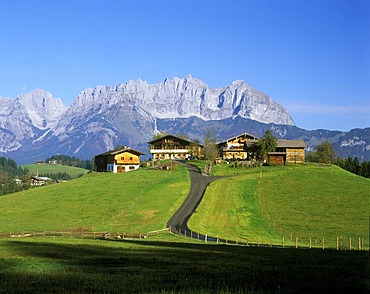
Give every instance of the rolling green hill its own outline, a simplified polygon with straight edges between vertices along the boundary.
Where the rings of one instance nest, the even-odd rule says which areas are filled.
[[[127,173],[120,174],[106,173],[90,173],[81,178],[69,182],[40,187],[25,191],[0,197],[0,232],[32,230],[75,230],[79,229],[101,231],[126,231],[134,233],[146,232],[165,228],[166,222],[183,202],[190,190],[189,177],[186,168],[178,166],[172,171],[145,170],[141,169]]]
[[[349,173],[336,166],[309,164],[278,167],[268,167],[244,169],[233,168],[228,165],[218,165],[213,168],[213,174],[234,176],[212,182],[196,212],[190,220],[189,227],[194,231],[226,239],[252,242],[281,244],[283,236],[286,244],[293,244],[297,239],[301,245],[308,246],[309,238],[312,238],[312,246],[321,246],[324,239],[325,247],[335,247],[336,238],[340,236],[344,246],[348,246],[350,237],[355,248],[359,237],[364,239],[365,247],[368,248],[369,194],[370,180]],[[70,182],[37,188],[6,196],[0,197],[0,232],[32,230],[73,230],[116,231],[136,233],[163,229],[171,216],[181,205],[190,190],[190,182],[187,170],[177,165],[174,171],[166,171],[142,169],[125,174],[97,173],[88,174],[81,178]]]
[[[133,239],[109,240],[60,237],[5,238],[0,240],[0,288],[7,293],[32,292],[36,289],[41,292],[74,293],[106,292],[155,293],[293,293],[304,292],[315,293],[346,292],[367,293],[369,289],[368,268],[368,251],[317,249],[303,250],[248,246],[228,246],[211,243],[200,243],[174,235],[165,234],[147,239]],[[226,165],[214,166],[213,173],[219,175],[235,175],[211,183],[197,211],[190,220],[190,228],[212,235],[235,240],[265,243],[274,242],[280,243],[283,236],[290,242],[289,236],[303,238],[323,236],[331,249],[336,245],[331,241],[337,234],[363,236],[368,250],[369,180],[348,173],[335,166],[308,165],[246,169],[236,169]],[[91,173],[73,181],[33,189],[0,197],[0,232],[12,232],[52,230],[84,230],[122,232],[145,232],[165,228],[166,223],[188,195],[190,184],[188,172],[185,167],[177,166],[171,171],[142,169],[123,174],[101,173]]]
[[[213,182],[207,190],[203,199],[195,214],[190,219],[189,226],[192,230],[227,239],[252,242],[282,244],[283,237],[286,244],[295,244],[297,238],[299,244],[309,246],[310,237],[312,246],[319,246],[336,247],[336,237],[343,246],[349,247],[349,237],[353,246],[357,246],[359,237],[364,239],[365,247],[369,249],[369,216],[370,180],[352,174],[334,165],[324,165],[308,164],[306,165],[293,165],[281,167],[268,167],[248,170],[238,169],[224,165],[214,166],[214,174],[234,174],[234,176]]]
[[[29,169],[28,170],[37,172],[40,174],[49,174],[53,173],[54,174],[61,173],[65,173],[69,174],[71,178],[75,178],[83,174],[83,175],[89,172],[88,170],[81,168],[64,165],[58,165],[60,164],[55,165],[49,164],[27,164],[29,165],[24,165],[21,167],[25,168]]]

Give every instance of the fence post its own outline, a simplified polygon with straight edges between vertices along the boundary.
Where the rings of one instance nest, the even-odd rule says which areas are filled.
[[[284,235],[282,238],[282,247],[284,248],[285,247],[284,240]]]
[[[358,250],[361,250],[361,239],[359,236],[358,241]]]
[[[351,245],[352,241],[351,243],[351,238],[350,236],[349,243],[349,249],[350,251],[352,246]]]
[[[322,249],[325,249],[325,241],[323,236],[322,243]]]
[[[337,235],[336,240],[336,250],[340,249],[338,248],[339,246],[339,239]]]
[[[298,237],[296,237],[295,246],[295,248],[298,248]]]
[[[312,241],[310,236],[309,241],[309,249],[313,248],[312,247]]]
[[[219,244],[219,238],[217,234],[217,244]]]
[[[205,236],[205,242],[207,242],[207,233]]]

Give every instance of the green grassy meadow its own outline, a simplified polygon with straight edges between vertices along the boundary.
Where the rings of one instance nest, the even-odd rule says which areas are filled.
[[[28,164],[21,167],[26,168],[30,171],[38,172],[40,174],[49,174],[53,173],[54,174],[61,173],[65,173],[70,174],[71,178],[75,178],[81,175],[82,174],[84,175],[89,172],[88,170],[81,168],[64,165],[38,164]]]
[[[251,246],[237,246],[193,240],[165,232],[160,235],[143,239],[118,239],[112,240],[64,237],[0,238],[0,293],[45,293],[291,293],[327,293],[332,291],[352,293],[369,293],[369,210],[370,180],[353,175],[337,167],[312,164],[249,168],[233,168],[227,164],[213,166],[212,175],[224,175],[229,176],[215,181],[209,185],[200,205],[189,221],[189,227],[194,231],[231,240],[248,241]],[[103,231],[137,233],[144,233],[165,228],[167,222],[184,201],[190,190],[190,179],[186,167],[175,165],[172,171],[147,169],[143,168],[124,174],[100,173],[90,173],[76,180],[32,189],[0,197],[0,232],[65,231]],[[357,250],[357,237],[364,238],[366,252]],[[335,240],[338,235],[343,238],[342,250],[335,250]],[[353,236],[352,250],[348,250],[348,236]],[[288,248],[280,248],[283,236]],[[312,249],[308,249],[308,237],[312,238]],[[321,249],[322,237],[325,237],[325,250]],[[298,249],[294,247],[296,238],[300,239]],[[197,165],[201,170],[205,163],[199,161]],[[280,245],[274,248],[268,244]]]
[[[329,293],[333,291],[341,293],[365,293],[369,288],[367,276],[367,262],[368,252],[358,251],[310,249],[304,250],[262,247],[248,247],[185,242],[186,239],[175,236],[161,240],[160,238],[148,240],[109,240],[58,238],[42,237],[0,240],[0,293],[182,293]]]
[[[250,169],[231,168],[226,165],[214,166],[213,171],[215,175],[230,175],[230,177],[213,182],[207,190],[203,199],[195,214],[190,218],[189,227],[194,231],[222,238],[247,242],[270,244],[282,244],[284,236],[284,244],[295,245],[297,239],[301,246],[309,246],[310,237],[312,246],[321,247],[323,241],[325,247],[336,248],[337,236],[341,247],[349,247],[350,237],[352,249],[358,247],[358,238],[364,239],[364,248],[369,248],[369,234],[370,180],[352,174],[334,165],[324,165],[309,164],[301,165],[276,166]]]
[[[69,182],[50,185],[0,197],[0,232],[11,232],[55,230],[75,230],[128,232],[135,233],[146,232],[165,228],[166,223],[182,203],[188,194],[190,187],[190,179],[186,168],[177,166],[174,171],[148,170],[141,169],[132,172],[119,174],[105,173],[90,173],[81,178]]]

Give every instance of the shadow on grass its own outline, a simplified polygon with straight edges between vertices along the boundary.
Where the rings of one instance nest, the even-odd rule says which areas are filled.
[[[58,292],[154,293],[159,292],[205,293],[223,292],[240,293],[271,292],[294,293],[298,292],[313,293],[333,291],[362,293],[369,290],[369,277],[368,252],[271,248],[230,246],[222,245],[193,244],[178,242],[135,240],[116,241],[90,240],[76,242],[72,239],[58,239],[46,240],[38,239],[29,241],[17,240],[5,241],[0,244],[5,250],[0,251],[5,258],[0,259],[0,289],[5,293]]]

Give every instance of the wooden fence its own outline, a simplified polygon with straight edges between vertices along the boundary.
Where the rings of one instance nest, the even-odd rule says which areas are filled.
[[[334,241],[326,238],[319,239],[309,238],[301,239],[297,237],[293,238],[292,236],[289,238],[282,237],[281,242],[275,242],[271,240],[262,242],[258,240],[230,240],[222,238],[218,236],[214,237],[197,233],[184,231],[179,231],[173,232],[171,228],[167,228],[144,233],[110,232],[75,231],[34,231],[12,232],[4,232],[0,233],[0,238],[19,238],[43,236],[46,237],[56,236],[61,237],[82,238],[105,239],[139,239],[153,237],[169,231],[171,234],[175,234],[185,238],[189,238],[207,243],[207,242],[211,242],[219,244],[228,244],[248,246],[274,247],[287,248],[306,248],[310,249],[315,248],[345,250],[369,250],[369,245],[366,246],[364,238],[360,237],[345,239],[339,236]]]
[[[369,244],[365,245],[365,239],[361,237],[351,238],[353,237],[344,238],[338,235],[333,241],[333,238],[326,238],[324,237],[319,239],[310,237],[301,239],[298,237],[293,238],[292,236],[287,239],[283,236],[280,242],[269,240],[259,241],[261,240],[248,240],[244,239],[240,240],[230,240],[222,238],[218,236],[215,237],[187,231],[174,231],[169,229],[172,234],[176,234],[185,238],[189,238],[204,242],[214,242],[218,244],[231,244],[249,246],[274,247],[285,248],[306,248],[310,249],[317,248],[325,249],[348,250],[357,250],[364,251],[369,250]]]
[[[34,231],[12,232],[0,232],[0,238],[15,238],[36,237],[40,236],[49,237],[54,236],[65,237],[82,238],[105,239],[137,239],[146,238],[159,235],[164,232],[169,230],[167,229],[163,229],[144,233],[135,233],[119,232],[115,233],[111,232],[104,232],[82,231]]]

